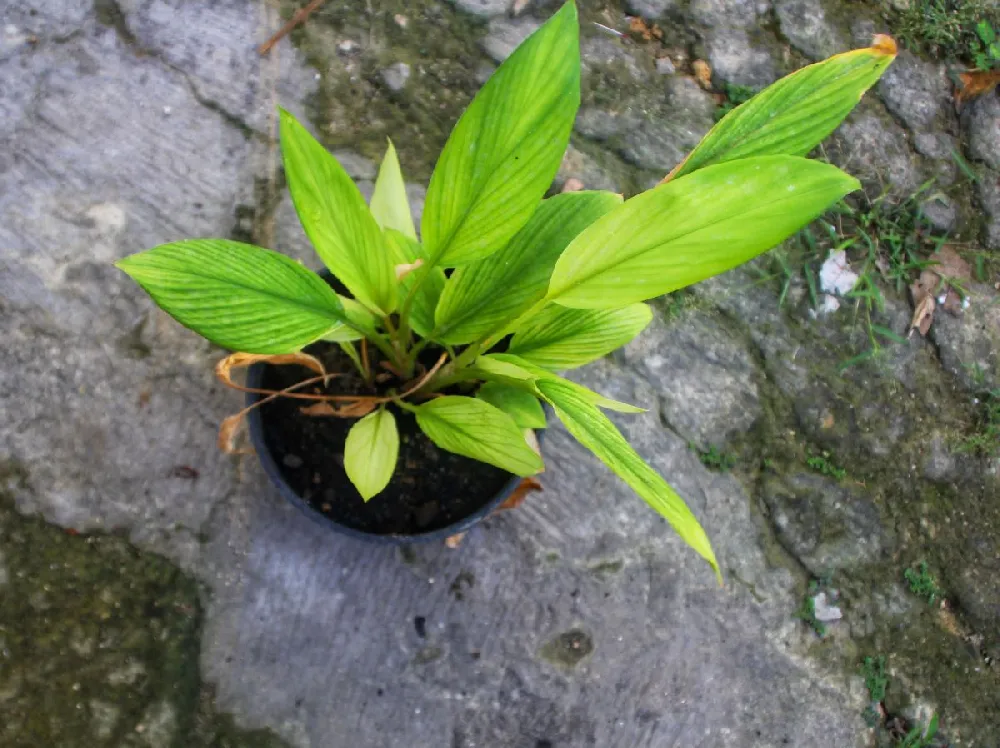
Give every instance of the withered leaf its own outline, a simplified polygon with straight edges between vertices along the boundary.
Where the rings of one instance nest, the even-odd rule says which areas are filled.
[[[327,416],[346,418],[359,418],[373,411],[378,403],[377,399],[372,399],[353,401],[349,402],[345,405],[336,408],[326,401],[321,401],[309,406],[300,407],[300,413],[305,415],[322,417]]]
[[[337,412],[329,402],[321,401],[308,406],[299,407],[300,414],[312,416],[336,416]]]
[[[933,285],[928,289],[923,283],[920,279],[909,287],[916,307],[909,329],[917,329],[922,336],[926,336],[933,321],[933,316],[936,304],[933,292]],[[920,277],[924,280],[924,273],[929,272],[925,270]]]
[[[395,265],[395,273],[397,280],[401,280],[414,270],[418,268],[423,264],[423,260],[418,258],[414,263],[404,263]]]
[[[247,411],[245,410],[227,417],[221,421],[218,438],[218,445],[221,451],[226,454],[246,454],[252,451],[248,448],[237,448],[236,444],[240,429],[244,421],[244,417]]]
[[[692,68],[696,82],[706,90],[711,90],[712,86],[711,78],[712,74],[712,70],[708,63],[700,59],[695,59],[692,64]]]
[[[253,354],[239,352],[231,354],[218,362],[215,368],[216,375],[221,382],[229,387],[240,389],[240,387],[232,381],[232,369],[246,367],[259,362],[264,362],[276,365],[295,364],[303,366],[324,377],[328,376],[321,362],[313,356],[301,352],[284,354]]]
[[[346,404],[337,409],[336,415],[345,418],[360,418],[372,412],[376,407],[379,401],[375,398],[367,400],[360,400]]]
[[[522,480],[512,493],[494,512],[504,511],[516,508],[522,504],[529,493],[543,490],[541,483],[534,477],[530,476],[522,479]]]
[[[958,76],[961,85],[955,96],[956,103],[960,104],[989,92],[1000,84],[1000,70],[973,70],[962,73]]]

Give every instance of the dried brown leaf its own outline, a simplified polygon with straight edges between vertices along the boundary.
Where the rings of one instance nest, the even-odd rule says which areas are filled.
[[[360,400],[346,404],[337,409],[335,416],[346,418],[360,418],[372,412],[378,406],[378,399]]]
[[[956,103],[960,105],[965,102],[989,92],[1000,84],[1000,70],[973,70],[959,74],[960,87],[955,96]]]
[[[529,493],[543,490],[541,483],[536,478],[528,476],[522,479],[522,480],[509,497],[497,508],[496,512],[514,509],[521,505]]]
[[[460,546],[462,541],[467,533],[463,532],[447,537],[444,542],[446,546],[450,549],[456,549]]]
[[[236,444],[246,411],[241,412],[230,416],[221,421],[218,438],[218,445],[221,451],[227,454],[245,454],[253,451],[248,448],[237,448]]]
[[[322,364],[317,358],[301,352],[285,354],[253,354],[237,352],[229,355],[217,363],[215,369],[215,374],[222,383],[229,387],[242,389],[232,381],[232,370],[249,366],[255,363],[262,362],[276,365],[295,364],[303,366],[325,377],[328,376]]]
[[[921,335],[926,336],[933,321],[933,316],[936,305],[935,292],[941,279],[933,270],[924,269],[918,279],[909,287],[915,311],[909,329],[918,329]]]
[[[940,303],[942,308],[952,314],[960,314],[963,310],[963,296],[961,292],[956,286],[960,286],[963,282],[971,280],[971,268],[968,262],[961,257],[951,245],[945,245],[930,258],[938,264],[933,266],[933,271],[939,278],[937,288],[942,280],[947,286],[944,301]]]
[[[712,70],[708,63],[700,59],[695,59],[692,64],[692,68],[696,82],[706,90],[711,90],[712,86],[711,78],[712,74]]]
[[[418,258],[414,263],[403,263],[395,266],[395,273],[397,280],[401,280],[413,271],[422,266],[423,260]]]
[[[300,414],[311,416],[336,416],[337,412],[329,402],[321,401],[308,406],[299,407]]]
[[[915,310],[910,326],[911,329],[916,328],[922,336],[926,336],[933,321],[933,316],[936,305],[933,295],[927,295],[917,304]]]

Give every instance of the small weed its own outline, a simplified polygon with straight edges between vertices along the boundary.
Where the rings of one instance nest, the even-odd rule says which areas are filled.
[[[986,71],[996,67],[1000,67],[1000,42],[996,31],[989,20],[983,19],[976,26],[976,33],[980,43],[973,47],[973,63],[976,69]]]
[[[861,667],[861,672],[872,703],[879,703],[884,700],[889,680],[886,671],[886,659],[884,655],[879,655],[875,657],[865,657]]]
[[[941,195],[931,191],[932,183],[928,181],[907,198],[900,200],[887,194],[871,199],[864,196],[853,202],[843,201],[831,211],[808,226],[782,248],[769,254],[771,268],[761,274],[767,279],[777,279],[780,284],[779,306],[783,306],[795,281],[801,277],[807,286],[810,305],[814,308],[821,306],[819,276],[822,266],[832,251],[844,251],[850,267],[858,276],[857,284],[845,296],[846,301],[853,303],[855,317],[861,321],[867,340],[866,350],[840,364],[841,371],[881,354],[886,343],[906,343],[902,335],[877,322],[877,315],[885,309],[885,289],[902,296],[924,269],[933,266],[932,254],[943,245],[946,237],[935,230],[921,209],[921,203]]]
[[[959,444],[957,451],[985,456],[992,456],[1000,453],[1000,388],[995,388],[980,395],[976,398],[977,411],[973,433],[968,436]]]
[[[724,100],[716,110],[715,115],[715,120],[719,121],[730,111],[734,109],[738,106],[750,100],[757,92],[753,89],[749,87],[734,85],[726,83],[723,88]]]
[[[893,26],[904,47],[950,60],[956,60],[974,64],[978,67],[980,62],[990,64],[991,45],[995,43],[995,35],[990,35],[996,25],[1000,24],[1000,12],[987,0],[912,0],[907,7],[895,14]]]
[[[819,637],[825,637],[827,630],[826,625],[816,618],[815,605],[815,595],[821,591],[823,585],[815,580],[811,580],[804,598],[798,610],[795,611],[794,616],[800,619],[810,626]]]
[[[698,454],[699,459],[704,466],[712,470],[720,472],[727,472],[736,466],[737,462],[736,457],[729,453],[719,451],[714,445],[710,445],[707,451],[700,450],[692,441],[687,446]]]
[[[929,605],[933,605],[935,601],[943,596],[942,590],[928,570],[928,564],[922,560],[917,566],[917,570],[908,567],[904,572],[904,578],[908,582],[910,590],[913,594],[926,600]]]
[[[806,465],[815,471],[825,476],[832,477],[838,480],[843,480],[847,475],[846,469],[839,467],[829,459],[831,454],[825,451],[821,454],[811,456],[806,459]]]
[[[902,738],[898,744],[899,748],[930,748],[932,745],[932,741],[937,732],[938,720],[938,716],[934,713],[926,727],[920,724],[914,725]]]

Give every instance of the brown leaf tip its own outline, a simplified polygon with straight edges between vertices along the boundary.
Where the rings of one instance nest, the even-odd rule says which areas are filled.
[[[898,51],[897,45],[895,41],[891,36],[884,34],[876,34],[873,38],[871,47],[876,51],[889,56],[896,56]]]

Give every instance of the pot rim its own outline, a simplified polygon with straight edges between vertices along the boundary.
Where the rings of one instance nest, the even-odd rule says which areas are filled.
[[[379,534],[362,531],[339,523],[316,510],[286,482],[276,461],[269,449],[264,438],[264,430],[260,408],[255,408],[247,414],[251,442],[265,473],[283,497],[314,522],[337,533],[376,544],[385,545],[402,545],[444,540],[449,537],[466,531],[487,517],[512,494],[523,479],[514,474],[493,497],[473,513],[445,527],[423,533],[409,534]],[[260,390],[266,363],[255,363],[248,368],[246,386]],[[246,395],[246,405],[251,406],[264,396],[249,391]]]

